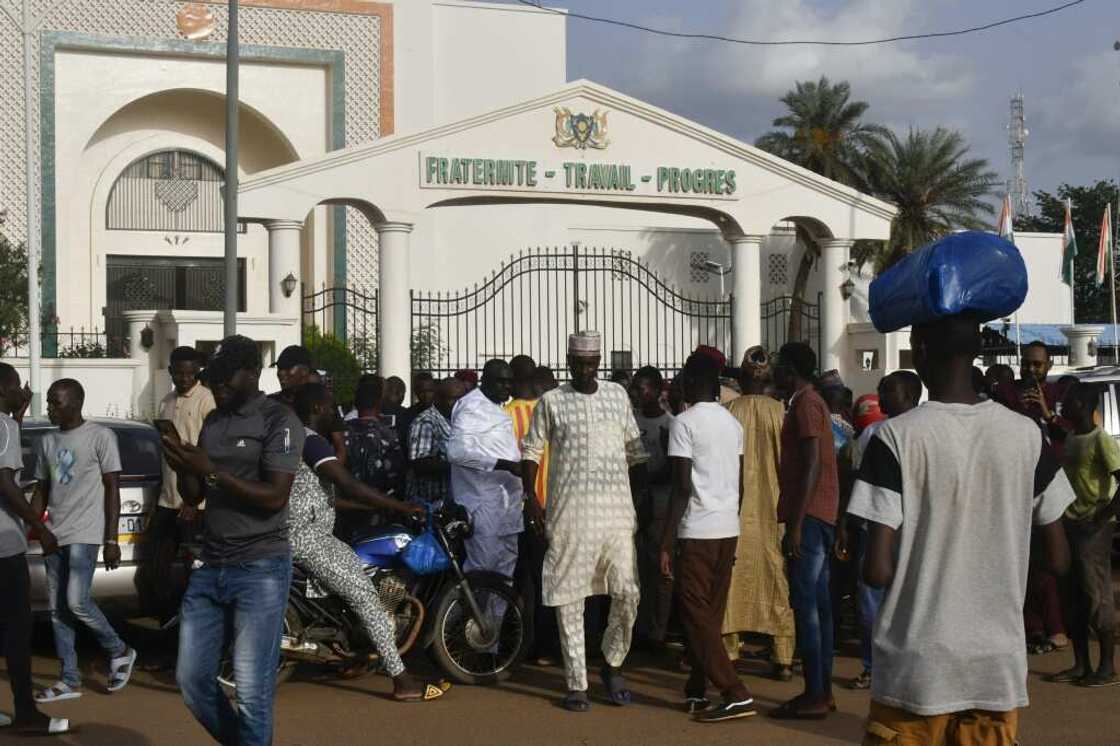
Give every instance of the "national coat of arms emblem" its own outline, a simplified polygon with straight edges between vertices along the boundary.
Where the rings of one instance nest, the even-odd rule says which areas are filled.
[[[584,113],[574,114],[567,108],[555,107],[555,134],[552,140],[557,147],[571,147],[579,149],[605,149],[609,144],[607,133],[607,112],[596,109],[590,116]]]

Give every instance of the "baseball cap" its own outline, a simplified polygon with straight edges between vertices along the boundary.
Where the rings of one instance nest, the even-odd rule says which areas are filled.
[[[856,427],[861,430],[876,422],[879,422],[887,419],[886,415],[881,411],[879,397],[875,394],[868,394],[860,397],[856,400],[854,407],[853,419]]]
[[[312,368],[312,363],[311,356],[305,347],[297,345],[292,345],[283,350],[272,367],[279,369],[284,370],[300,365]]]

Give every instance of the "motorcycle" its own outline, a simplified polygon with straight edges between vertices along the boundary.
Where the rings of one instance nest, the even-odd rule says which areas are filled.
[[[432,530],[451,561],[448,571],[432,575],[415,575],[401,560],[403,550],[419,533],[419,529],[393,525],[365,532],[350,543],[362,562],[364,571],[394,623],[397,646],[402,656],[417,645],[427,650],[451,680],[464,684],[491,684],[506,679],[523,658],[529,646],[529,626],[523,601],[506,578],[494,572],[462,571],[463,544],[473,531],[465,510],[458,506],[447,506],[433,512]],[[366,636],[358,616],[342,600],[328,593],[296,564],[282,631],[278,684],[288,679],[300,661],[329,665],[346,677],[362,675],[380,667],[379,657]],[[231,658],[224,659],[219,681],[230,692],[234,687]]]

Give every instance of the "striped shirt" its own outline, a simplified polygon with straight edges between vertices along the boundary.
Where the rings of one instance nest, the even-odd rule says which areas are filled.
[[[528,400],[514,399],[503,407],[513,420],[515,437],[520,445],[529,429],[533,413],[540,399]],[[543,507],[547,502],[548,466],[549,462],[548,447],[547,442],[544,447],[543,455],[540,461],[536,479],[536,494]]]
[[[422,412],[412,421],[409,432],[408,457],[410,461],[434,457],[441,461],[447,461],[447,442],[451,429],[450,423],[434,405]],[[413,470],[409,474],[408,489],[408,496],[412,501],[422,504],[442,502],[450,493],[449,476],[435,478],[419,475]]]

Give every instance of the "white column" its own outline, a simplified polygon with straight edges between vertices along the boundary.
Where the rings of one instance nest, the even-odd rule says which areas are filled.
[[[412,223],[388,222],[376,225],[379,241],[379,285],[378,340],[381,375],[387,377],[395,375],[400,377],[409,388],[411,381],[410,343],[411,325],[409,246]]]
[[[822,306],[821,310],[822,342],[821,359],[818,364],[821,372],[834,369],[844,372],[842,363],[846,341],[846,331],[848,319],[848,302],[843,299],[840,288],[845,279],[845,271],[849,258],[850,249],[854,241],[850,239],[820,239],[819,243],[821,251],[822,283]]]
[[[761,246],[765,236],[759,235],[741,235],[726,238],[731,248],[732,270],[732,348],[729,364],[738,365],[749,347],[762,343],[761,312]]]
[[[130,356],[137,364],[132,371],[131,412],[122,412],[116,416],[143,419],[153,417],[158,401],[166,392],[156,390],[155,370],[168,364],[164,358],[166,354],[162,349],[163,332],[156,311],[152,310],[125,311],[123,315],[128,326]],[[146,328],[152,328],[152,346],[148,348],[143,347],[143,333]]]
[[[269,265],[268,274],[269,312],[299,319],[301,311],[301,297],[299,280],[301,275],[301,233],[303,226],[302,221],[276,220],[264,223],[268,231]],[[297,281],[290,296],[285,297],[281,283],[290,275]]]

